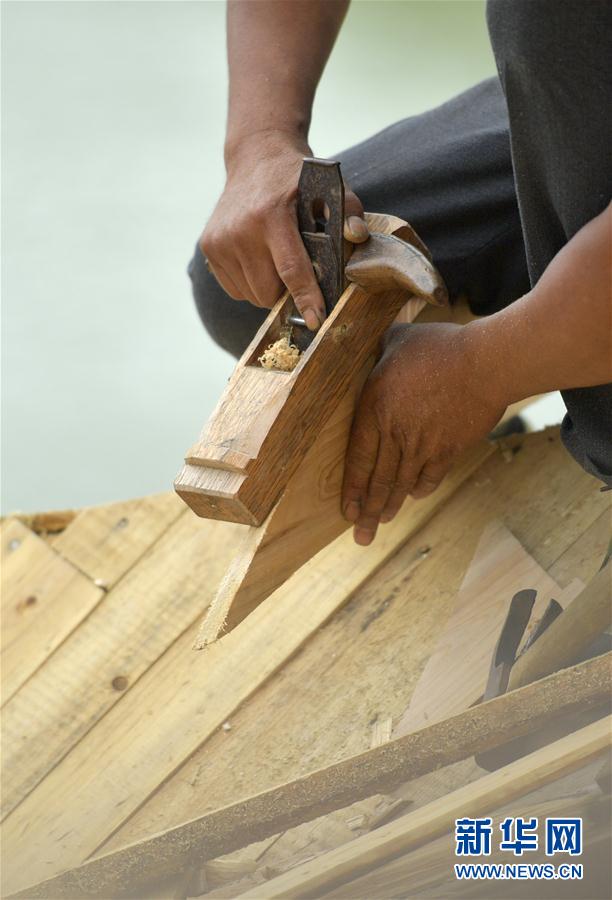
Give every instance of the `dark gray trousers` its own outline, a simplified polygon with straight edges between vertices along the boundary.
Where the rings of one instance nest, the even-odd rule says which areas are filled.
[[[465,292],[475,314],[488,315],[514,301],[535,284],[552,258],[577,231],[606,207],[612,192],[611,140],[609,107],[612,94],[612,3],[602,0],[489,0],[487,18],[500,79],[489,79],[430,112],[401,121],[338,156],[343,174],[366,208],[408,219],[427,243],[453,297]],[[612,487],[612,385],[562,392],[568,412],[561,429],[565,444],[582,466]],[[198,248],[189,267],[197,309],[212,339],[236,356],[240,355],[265,317],[266,311],[230,299],[207,270]]]

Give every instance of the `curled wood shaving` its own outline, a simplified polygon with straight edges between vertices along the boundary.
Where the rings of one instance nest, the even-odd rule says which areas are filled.
[[[288,335],[284,335],[269,346],[258,360],[262,367],[269,369],[274,369],[282,371],[292,371],[297,365],[301,354],[299,348],[292,344]]]

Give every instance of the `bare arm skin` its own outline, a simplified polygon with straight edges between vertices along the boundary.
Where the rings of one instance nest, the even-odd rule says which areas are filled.
[[[201,247],[215,276],[233,299],[246,299],[258,306],[271,307],[287,286],[310,329],[315,331],[326,317],[323,299],[297,227],[295,202],[302,157],[313,155],[307,139],[315,90],[348,8],[349,0],[229,0],[228,9],[229,110],[225,148],[227,179],[224,191],[201,238]],[[360,200],[347,189],[345,236],[356,243],[368,238]]]
[[[488,435],[510,403],[542,392],[604,384],[612,381],[612,205],[581,229],[555,257],[536,286],[522,298],[496,314],[461,326],[445,324],[394,326],[388,334],[383,354],[363,390],[353,425],[346,463],[342,503],[345,517],[355,524],[356,543],[367,545],[373,540],[379,523],[392,520],[408,493],[417,498],[426,496],[437,487],[461,451]]]

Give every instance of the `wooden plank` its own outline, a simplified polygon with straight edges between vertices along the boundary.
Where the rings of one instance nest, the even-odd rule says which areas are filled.
[[[490,748],[547,723],[560,715],[595,706],[606,700],[612,689],[612,653],[551,676],[541,681],[468,710],[455,717],[385,744],[276,788],[215,812],[146,841],[93,860],[75,870],[27,891],[27,897],[52,896],[115,895],[117,891],[136,888],[137,878],[153,879],[178,873],[195,854],[200,854],[202,860],[222,854],[394,786],[419,775],[471,755],[478,749]]]
[[[2,702],[6,704],[46,660],[92,611],[104,596],[103,592],[72,565],[64,560],[40,538],[16,519],[6,519],[1,528],[1,560],[2,574],[1,607],[2,620],[1,641]]]
[[[368,749],[374,720],[401,717],[445,623],[484,526],[501,514],[541,565],[550,566],[598,516],[610,499],[599,491],[597,481],[579,470],[562,446],[556,429],[520,437],[520,449],[509,462],[497,452],[355,594],[279,673],[260,687],[247,703],[227,716],[232,729],[215,733],[129,817],[104,845],[105,850],[117,849],[231,803]],[[431,775],[410,784],[410,798],[420,803],[427,802],[440,791],[453,789],[458,783],[450,767],[438,773],[435,786],[426,784]],[[567,573],[585,580],[592,575],[589,558],[581,559]],[[567,527],[548,539],[562,513]],[[304,593],[304,602],[319,602],[318,595]],[[330,570],[330,585],[343,573]],[[442,788],[439,775],[449,773]],[[309,576],[306,568],[299,583]],[[310,839],[304,829],[304,845]]]
[[[187,452],[186,462],[175,483],[176,490],[198,514],[253,525],[262,525],[331,413],[366,365],[373,366],[379,341],[407,299],[406,287],[389,286],[374,299],[355,284],[349,284],[291,373],[261,369],[258,360],[265,348],[278,339],[294,306],[292,298],[286,293],[271,311],[238,363],[218,404],[196,444]],[[391,246],[398,247],[411,258],[409,283],[412,294],[436,304],[447,304],[447,293],[441,278],[428,259],[408,244],[392,241]],[[372,234],[390,235],[406,224],[395,217],[370,213],[367,218]],[[361,260],[376,244],[376,236],[359,253]]]
[[[538,595],[527,634],[531,632],[552,597],[559,599],[562,590],[523,548],[519,542],[500,521],[492,521],[484,531],[455,602],[454,610],[447,622],[438,644],[427,664],[406,712],[396,727],[396,734],[405,734],[430,722],[437,721],[467,707],[482,695],[493,653],[513,595],[516,591],[527,587],[537,589]]]
[[[179,517],[184,511],[184,506],[172,491],[135,500],[87,508],[79,512],[74,519],[53,542],[53,548],[108,591],[124,575]]]
[[[585,571],[588,577],[581,579],[586,583],[599,568],[606,554],[612,534],[612,492],[604,492],[602,496],[605,506],[600,515],[586,528],[579,535],[572,543],[555,561],[549,569],[550,576],[560,584],[567,584],[574,576],[576,572]]]
[[[187,510],[179,520],[90,615],[65,641],[61,649],[47,660],[4,708],[2,723],[4,765],[6,774],[2,799],[2,812],[5,817],[121,698],[125,699],[143,673],[200,615],[202,607],[211,597],[231,554],[231,543],[240,527],[200,521]],[[84,581],[97,595],[102,593],[78,573],[79,589]],[[92,765],[97,766],[99,755],[92,750]],[[64,599],[73,604],[74,596],[64,594]],[[60,564],[69,568],[68,563],[56,556]],[[46,553],[54,553],[43,545]]]
[[[350,527],[341,512],[340,501],[343,467],[356,394],[351,389],[338,407],[288,485],[283,496],[261,528],[248,528],[232,566],[224,579],[203,623],[195,647],[201,649],[237,625],[291,575],[318,552]],[[400,538],[405,540],[434,513],[493,451],[492,445],[483,442],[465,453],[436,492],[423,500],[406,499],[403,510],[403,522],[410,521],[410,532],[399,531]],[[386,557],[375,553],[376,564],[380,564]],[[384,526],[378,534],[385,534],[390,528]],[[360,380],[355,387],[357,395],[362,385]],[[391,553],[399,545],[393,543]]]
[[[481,816],[508,802],[581,767],[607,750],[611,742],[611,717],[606,717],[545,747],[430,804],[353,841],[303,864],[240,896],[261,900],[263,891],[267,900],[316,896],[393,858],[425,844],[452,830],[456,818]]]
[[[408,853],[402,855],[356,879],[346,882],[324,894],[325,900],[354,900],[358,898],[388,898],[405,896],[406,885],[410,885],[410,897],[420,897],[422,891],[432,888],[438,888],[437,897],[448,898],[456,881],[452,865],[459,861],[455,855],[455,841],[449,834]],[[492,810],[496,824],[509,816],[524,816],[527,808],[530,816],[538,818],[539,851],[529,853],[529,862],[548,862],[544,854],[545,840],[545,818],[550,817],[582,817],[585,823],[605,815],[606,799],[593,793],[582,791],[571,795],[537,800],[521,798],[498,810]],[[494,840],[491,854],[485,861],[491,864],[508,862],[507,851],[500,850]],[[476,892],[476,882],[472,881],[467,895],[473,900]],[[236,891],[233,896],[238,896],[240,892]]]
[[[7,819],[4,838],[20,848],[13,854],[18,875],[36,868],[42,878],[56,869],[78,864],[108,838],[110,834],[248,698],[292,653],[296,651],[405,540],[427,517],[428,503],[435,503],[433,495],[413,509],[407,504],[394,521],[383,528],[374,545],[366,549],[356,546],[348,532],[328,546],[249,617],[249,622],[206,650],[199,663],[188,650],[196,632],[177,641],[158,662],[84,738],[82,717],[92,726],[87,702],[74,718],[74,732],[66,720],[67,711],[74,709],[75,698],[56,686],[74,680],[72,657],[85,666],[98,625],[93,617],[88,623],[88,642],[75,644],[74,652],[61,661],[61,673],[53,677],[53,688],[40,689],[45,704],[37,703],[38,721],[46,723],[39,733],[42,758],[25,758],[20,747],[32,732],[31,701],[22,705],[11,729],[15,783],[22,795],[26,784],[31,788],[45,771],[49,774]],[[196,547],[184,547],[182,539],[160,558],[160,546],[176,532],[176,525],[152,552],[150,582],[138,566],[108,595],[104,607],[114,601],[116,610],[111,620],[113,643],[120,641],[131,668],[140,675],[144,649],[135,650],[134,637],[147,622],[145,646],[152,640],[157,656],[169,641],[156,623],[174,590],[165,579],[180,571],[187,584],[205,582],[209,591],[214,590],[214,579],[205,577]],[[61,730],[70,728],[68,742],[60,741],[63,754],[72,747],[69,756],[49,772],[50,764],[58,762],[58,745],[49,740],[50,750],[44,748],[43,737],[49,731],[44,710],[50,693],[62,708]],[[99,654],[89,671],[97,689],[92,702],[109,710],[117,695],[108,701],[108,680],[99,681]],[[136,590],[157,609],[144,612],[139,604],[125,605]],[[215,536],[225,528],[241,527],[203,521]],[[103,664],[117,672],[116,657],[109,662],[108,651],[100,648]],[[103,746],[107,768],[101,773],[97,763]],[[177,628],[174,613],[163,618],[167,627]],[[193,589],[175,601],[194,603]],[[225,534],[219,541],[228,554],[233,549]],[[227,556],[213,548],[220,565],[226,565]],[[72,796],[69,810],[62,805],[67,789]],[[24,827],[30,836],[27,843],[20,840]],[[93,819],[90,812],[93,803],[100,813]],[[140,733],[134,737],[135,723],[140,723]],[[474,451],[488,455],[491,447]],[[51,718],[58,722],[57,704]],[[207,559],[203,545],[199,554]],[[60,836],[62,853],[56,848]]]

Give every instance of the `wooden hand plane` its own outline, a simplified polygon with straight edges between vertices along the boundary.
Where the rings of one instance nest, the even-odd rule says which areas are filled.
[[[335,406],[367,360],[375,356],[381,337],[410,296],[441,306],[447,303],[446,289],[425,248],[412,229],[398,218],[376,215],[366,216],[372,236],[354,251],[345,268],[343,264],[343,185],[338,163],[306,159],[300,181],[299,198],[299,223],[323,291],[328,317],[316,335],[305,329],[291,297],[286,293],[277,302],[238,363],[219,402],[197,443],[188,450],[184,465],[175,482],[176,491],[198,515],[258,526],[264,521]],[[276,371],[264,368],[258,363],[265,349],[290,329],[293,341],[302,352],[294,371]]]
[[[298,190],[298,223],[326,304],[327,318],[317,333],[309,333],[289,293],[280,298],[240,359],[216,408],[195,445],[188,450],[174,489],[198,515],[248,525],[236,558],[210,608],[199,647],[235,625],[315,553],[349,527],[339,511],[343,462],[354,408],[360,389],[374,364],[382,337],[403,307],[404,321],[410,321],[429,303],[439,306],[449,305],[446,289],[425,246],[407,223],[393,216],[365,214],[371,238],[354,248],[345,265],[351,247],[343,240],[344,195],[339,163],[305,159]],[[260,361],[266,349],[288,333],[301,354],[292,372],[263,368]]]

